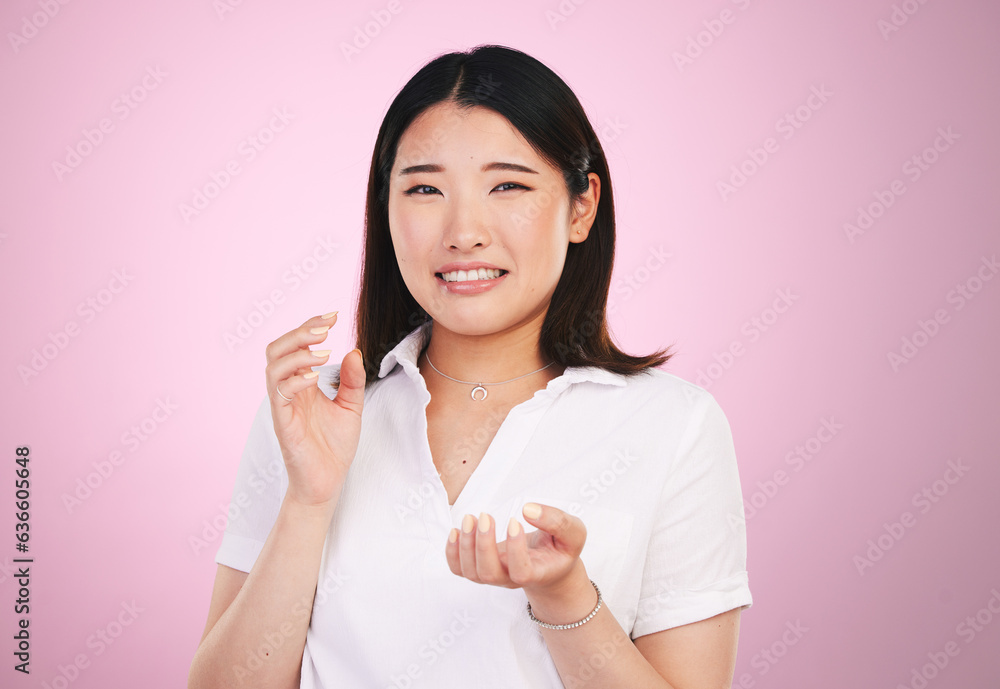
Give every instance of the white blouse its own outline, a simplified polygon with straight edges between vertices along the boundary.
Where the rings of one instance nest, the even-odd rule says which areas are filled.
[[[416,362],[433,322],[417,327],[382,360],[378,380],[366,390],[360,441],[324,544],[319,580],[303,656],[301,687],[312,689],[350,687],[503,687],[546,688],[563,686],[538,627],[528,618],[524,591],[475,583],[451,573],[444,552],[450,528],[459,527],[464,514],[491,514],[501,541],[510,516],[532,531],[519,511],[529,501],[558,507],[581,517],[588,531],[581,558],[589,576],[600,587],[606,606],[632,639],[750,605],[741,489],[730,426],[715,398],[704,389],[657,368],[630,378],[593,367],[569,367],[526,401],[512,408],[452,507],[429,452],[425,407],[431,398]],[[250,505],[231,517],[215,562],[249,573],[275,521],[288,481],[266,397],[255,416],[238,471],[232,505]],[[331,400],[337,393],[328,385],[340,364],[318,367],[320,388]]]

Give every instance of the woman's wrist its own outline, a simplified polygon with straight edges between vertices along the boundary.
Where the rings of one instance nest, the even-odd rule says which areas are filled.
[[[339,497],[320,503],[309,503],[301,501],[286,493],[282,502],[281,509],[295,515],[297,519],[316,520],[328,524],[336,508]]]
[[[525,590],[534,617],[549,624],[571,624],[586,618],[594,609],[597,604],[597,593],[587,574],[582,562],[579,558],[571,573],[558,583],[543,589]]]

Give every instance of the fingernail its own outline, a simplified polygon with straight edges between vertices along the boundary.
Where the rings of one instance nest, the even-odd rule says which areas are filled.
[[[310,371],[309,373],[303,374],[302,378],[307,379],[311,379],[316,377],[320,374],[316,371]]]
[[[313,351],[312,354],[314,357],[321,358],[325,358],[330,354],[332,350],[325,350],[321,351]]]
[[[458,540],[459,533],[458,529],[452,528],[450,531],[448,539],[449,543],[454,543]]]
[[[339,311],[335,311],[321,316],[322,319],[329,319],[335,316],[339,313]]]
[[[485,512],[481,512],[479,519],[479,532],[484,533],[488,532],[490,526],[489,517]]]
[[[310,331],[311,334],[316,334],[316,335],[325,333],[329,330],[330,326],[324,326],[322,327],[311,328]]]
[[[467,514],[463,519],[462,526],[463,533],[470,534],[473,530],[475,520],[472,515]]]
[[[536,503],[531,502],[524,505],[522,510],[525,517],[529,519],[533,519],[537,520],[540,516],[542,512],[541,506]]]
[[[521,532],[521,528],[519,522],[511,516],[508,526],[507,532],[509,537],[515,537]]]

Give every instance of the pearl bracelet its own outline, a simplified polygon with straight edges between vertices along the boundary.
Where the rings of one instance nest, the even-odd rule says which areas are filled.
[[[574,623],[555,625],[540,621],[533,615],[530,602],[527,605],[528,614],[531,620],[541,626],[550,629],[569,629],[577,627],[586,623],[596,615],[602,604],[602,594],[594,581],[590,579],[590,583],[593,585],[598,597],[596,607],[592,610],[588,616],[581,620]]]

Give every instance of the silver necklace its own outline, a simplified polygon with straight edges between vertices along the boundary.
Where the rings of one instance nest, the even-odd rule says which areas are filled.
[[[479,382],[462,381],[451,377],[444,374],[436,368],[427,355],[428,363],[437,373],[453,381],[465,384],[477,386],[472,391],[471,396],[474,401],[482,401],[486,399],[487,393],[483,383]],[[533,374],[537,373],[554,364],[554,361],[539,369],[530,373],[505,381],[488,384],[491,385],[498,385],[508,383]],[[477,399],[476,394],[480,389],[483,393],[483,397]]]

